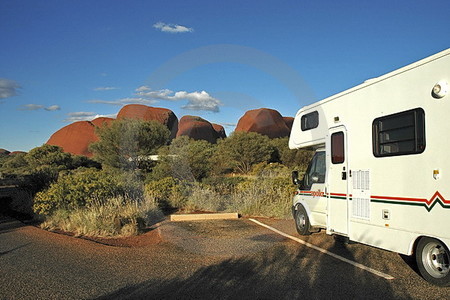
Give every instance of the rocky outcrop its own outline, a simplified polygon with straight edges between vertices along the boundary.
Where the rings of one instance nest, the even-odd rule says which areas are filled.
[[[212,125],[217,134],[217,137],[220,138],[225,138],[227,137],[226,134],[225,130],[223,126],[218,124],[212,123]]]
[[[211,143],[216,143],[217,139],[221,137],[226,133],[221,125],[216,125],[216,128],[208,121],[200,117],[187,115],[181,118],[179,124],[179,128],[176,136],[187,136],[195,140],[205,140]]]
[[[89,145],[94,142],[98,140],[97,136],[95,134],[95,126],[93,122],[87,121],[79,121],[68,125],[62,128],[53,134],[47,142],[47,144],[52,145],[59,146],[66,152],[76,155],[83,155],[88,157],[92,157],[93,155],[88,149]]]
[[[8,155],[13,156],[19,154],[27,154],[27,152],[23,151],[14,151],[12,152]]]
[[[104,117],[100,117],[91,121],[91,123],[95,125],[96,127],[100,127],[101,128],[105,125],[109,125],[111,122],[115,120],[116,119]]]
[[[284,120],[287,127],[288,127],[289,131],[291,131],[293,125],[294,119],[293,117],[283,117],[283,121]]]
[[[164,125],[166,125],[171,132],[171,138],[174,138],[176,136],[178,129],[178,119],[175,114],[171,110],[163,108],[151,107],[143,105],[137,104],[132,104],[124,106],[118,113],[117,119],[139,119],[149,121],[153,120],[159,122]]]
[[[289,136],[290,130],[285,120],[278,111],[271,109],[263,108],[247,111],[239,120],[235,132],[256,132],[267,136],[271,138],[277,138]]]
[[[1,149],[0,147],[0,157],[9,155],[10,153],[11,152],[5,149]]]

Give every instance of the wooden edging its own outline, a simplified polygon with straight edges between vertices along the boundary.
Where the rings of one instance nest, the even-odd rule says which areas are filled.
[[[231,219],[238,219],[239,217],[238,213],[204,213],[202,214],[174,214],[170,216],[170,221],[183,221],[202,220],[210,220]]]

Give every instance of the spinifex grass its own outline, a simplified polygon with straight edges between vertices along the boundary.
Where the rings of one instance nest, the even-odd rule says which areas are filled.
[[[41,228],[52,230],[61,230],[71,232],[79,236],[83,235],[104,237],[113,236],[126,236],[135,235],[142,231],[146,226],[155,222],[163,217],[154,199],[147,197],[138,201],[121,197],[117,197],[103,203],[97,202],[92,202],[89,206],[72,210],[66,210],[60,209],[50,216],[46,218],[46,221],[42,223]]]

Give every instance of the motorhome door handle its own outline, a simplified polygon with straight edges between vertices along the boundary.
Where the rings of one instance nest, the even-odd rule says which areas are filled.
[[[344,171],[342,173],[342,180],[346,180],[347,178],[347,173],[348,172]]]

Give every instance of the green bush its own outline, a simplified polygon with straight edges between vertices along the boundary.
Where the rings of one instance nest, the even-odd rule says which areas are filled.
[[[270,178],[258,177],[257,179],[243,182],[239,185],[232,197],[230,208],[239,211],[242,215],[255,216],[275,217],[282,218],[289,218],[291,214],[291,203],[295,188],[291,183],[289,178]]]
[[[76,169],[82,167],[91,167],[100,168],[99,164],[88,158],[83,156],[74,156],[68,153],[64,153],[61,147],[44,144],[43,146],[37,147],[31,150],[27,153],[19,153],[2,158],[0,162],[0,173],[2,178],[9,178],[13,179],[32,194],[34,194],[48,187],[53,182],[57,180],[60,172]]]
[[[228,197],[220,194],[210,187],[202,184],[196,183],[192,188],[190,193],[182,209],[187,212],[198,211],[205,211],[209,212],[226,211],[229,204]]]
[[[221,195],[229,195],[234,192],[237,185],[246,180],[247,179],[241,176],[213,176],[211,177],[206,178],[201,182],[206,186],[207,186],[212,189],[216,192]]]
[[[215,174],[223,174],[231,171],[243,174],[248,174],[254,165],[263,162],[269,162],[275,147],[271,145],[269,137],[253,132],[234,132],[230,137],[220,140],[217,145],[217,149],[211,159]]]
[[[246,216],[258,216],[284,218],[290,218],[291,214],[291,204],[292,198],[295,188],[290,182],[290,178],[280,177],[265,177],[260,176],[252,178],[235,177],[240,178],[228,186],[223,183],[218,183],[218,186],[204,183],[197,183],[193,185],[186,196],[186,200],[180,208],[184,211],[224,211],[237,212]],[[221,181],[216,177],[215,182]],[[225,178],[224,182],[228,181]]]
[[[91,144],[89,148],[94,154],[95,159],[99,161],[105,167],[126,170],[131,170],[140,169],[147,172],[153,167],[154,163],[146,158],[147,156],[156,154],[158,149],[169,142],[170,132],[166,126],[156,121],[149,121],[130,119],[122,119],[112,122],[110,125],[97,128],[96,133],[99,137],[99,141]]]
[[[209,160],[213,155],[216,146],[204,140],[196,140],[190,139],[186,136],[180,136],[172,141],[171,145],[167,147],[162,147],[158,153],[159,155],[159,159],[148,179],[157,180],[167,177],[173,177],[183,181],[200,181],[209,175],[211,168]]]
[[[272,154],[272,161],[281,163],[291,169],[296,169],[302,171],[306,170],[309,162],[313,156],[314,152],[310,150],[300,149],[289,149],[288,142],[289,138],[285,137],[286,138],[281,138],[273,139],[270,141],[275,150]]]
[[[135,194],[139,192],[138,188],[131,186],[125,182],[121,181],[118,177],[104,171],[92,168],[81,168],[74,171],[61,175],[56,182],[50,185],[49,188],[36,194],[34,201],[34,210],[37,214],[46,215],[50,215],[57,209],[65,209],[72,210],[83,207],[92,202],[104,203],[107,199],[122,195],[126,196]]]
[[[172,177],[166,177],[159,180],[152,181],[148,182],[145,186],[145,196],[151,197],[155,199],[159,206],[163,211],[169,211],[175,208],[179,208],[184,207],[187,197],[190,192],[190,184]]]
[[[253,166],[252,170],[252,174],[256,176],[263,177],[268,177],[272,178],[277,177],[284,177],[288,178],[291,176],[291,172],[289,168],[284,165],[280,163],[271,163],[263,162]]]

